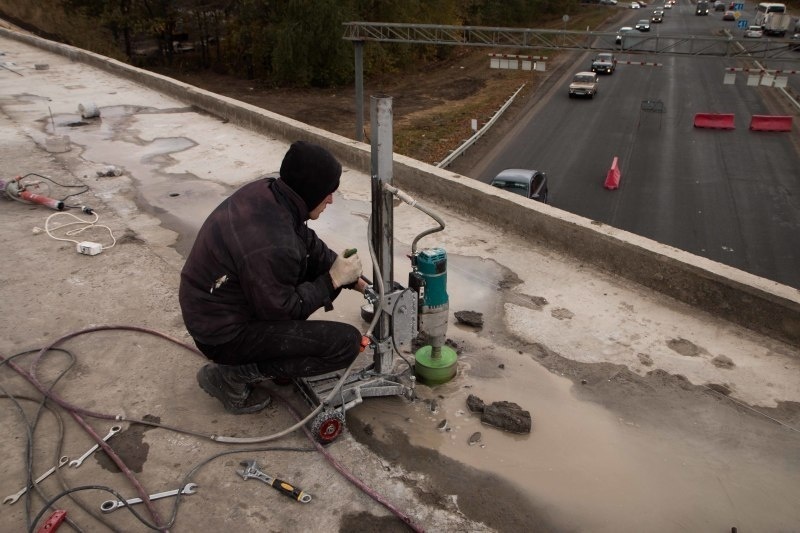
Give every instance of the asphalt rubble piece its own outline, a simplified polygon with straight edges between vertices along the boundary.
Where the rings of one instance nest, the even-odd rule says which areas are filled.
[[[454,315],[458,323],[477,328],[482,328],[483,324],[483,317],[482,313],[474,311],[456,311]]]
[[[527,434],[531,432],[532,421],[530,412],[521,408],[518,404],[506,401],[498,401],[487,405],[477,396],[470,394],[467,399],[467,406],[472,413],[481,413],[481,422],[487,425],[513,433],[522,434]]]

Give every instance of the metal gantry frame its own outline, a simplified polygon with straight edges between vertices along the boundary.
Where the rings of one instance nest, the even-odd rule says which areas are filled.
[[[573,31],[542,29],[495,27],[456,26],[421,24],[354,22],[343,23],[345,27],[344,40],[363,42],[367,41],[438,45],[505,47],[517,49],[559,49],[583,51],[623,51],[627,53],[683,56],[744,57],[769,60],[800,61],[800,56],[792,51],[798,44],[796,40],[763,38],[751,39],[728,36],[715,36],[663,34],[658,32],[630,32],[623,35],[621,44],[616,43],[618,32]]]
[[[621,35],[621,43],[617,42],[618,32],[575,31],[543,29],[367,22],[346,22],[343,39],[353,42],[355,50],[356,116],[356,140],[363,141],[363,46],[366,41],[435,45],[471,46],[498,48],[553,50],[596,51],[609,51],[621,53],[689,57],[741,58],[774,61],[800,62],[800,53],[794,49],[800,45],[797,40],[764,38],[760,39],[750,39],[730,36],[694,35],[672,35],[655,32],[629,32]]]

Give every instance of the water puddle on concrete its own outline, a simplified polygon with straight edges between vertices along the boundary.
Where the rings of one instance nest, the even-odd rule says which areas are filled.
[[[149,115],[151,119],[162,111],[128,106],[112,106],[102,108],[102,119],[83,119],[78,115],[58,115],[47,121],[46,132],[69,136],[71,144],[82,146],[81,158],[88,163],[96,165],[96,171],[101,172],[113,166],[131,179],[136,187],[133,194],[140,208],[158,217],[164,226],[181,234],[194,234],[210,211],[219,204],[229,192],[228,188],[213,181],[200,179],[192,173],[168,171],[176,162],[172,155],[194,148],[196,144],[193,140],[183,137],[172,137],[168,136],[146,140],[140,138],[136,126],[137,114]],[[163,110],[164,115],[174,114],[175,110]]]
[[[453,381],[433,388],[418,386],[419,400],[410,404],[396,398],[371,398],[355,408],[352,415],[370,425],[377,439],[388,434],[388,428],[398,428],[406,434],[411,445],[432,449],[463,464],[511,481],[539,508],[548,509],[562,521],[565,529],[600,531],[656,531],[728,529],[744,517],[733,510],[747,501],[745,513],[759,523],[769,523],[780,510],[780,505],[769,501],[757,489],[749,487],[736,493],[748,480],[764,476],[763,467],[726,455],[707,442],[683,443],[669,438],[668,429],[646,429],[621,418],[601,406],[577,399],[572,391],[576,384],[544,368],[529,355],[511,346],[499,320],[490,318],[478,336],[462,334],[469,329],[453,325],[452,313],[465,309],[502,316],[504,294],[497,287],[514,276],[488,260],[450,256],[448,274],[451,320],[448,335],[460,348],[458,375]],[[532,414],[532,433],[525,435],[511,434],[481,423],[479,415],[468,411],[466,399],[472,393],[486,402],[511,401]],[[787,494],[791,494],[791,482],[785,472],[770,472],[776,484],[786,483]],[[734,474],[719,466],[729,462],[736,465]],[[478,444],[467,443],[476,432],[482,433]],[[438,412],[431,412],[431,402],[438,404]],[[405,462],[413,468],[414,460],[412,456]]]

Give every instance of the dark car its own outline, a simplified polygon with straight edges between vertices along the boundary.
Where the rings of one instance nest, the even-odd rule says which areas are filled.
[[[735,21],[736,19],[735,12],[731,10],[726,10],[728,11],[725,11],[722,17],[722,20],[729,21]]]
[[[547,177],[546,173],[537,170],[521,169],[507,169],[500,172],[490,183],[492,186],[547,204],[548,196]]]
[[[591,71],[598,73],[613,74],[616,67],[617,61],[613,53],[598,53],[596,57],[592,60],[591,67]]]

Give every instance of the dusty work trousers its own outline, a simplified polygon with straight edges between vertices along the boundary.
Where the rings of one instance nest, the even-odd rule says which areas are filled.
[[[322,374],[347,367],[359,353],[361,334],[357,328],[348,324],[330,321],[300,321],[252,322],[246,325],[241,333],[231,341],[221,345],[208,345],[196,342],[199,349],[210,359],[216,363],[226,365],[239,365],[255,363],[264,376],[282,378],[305,377]]]

